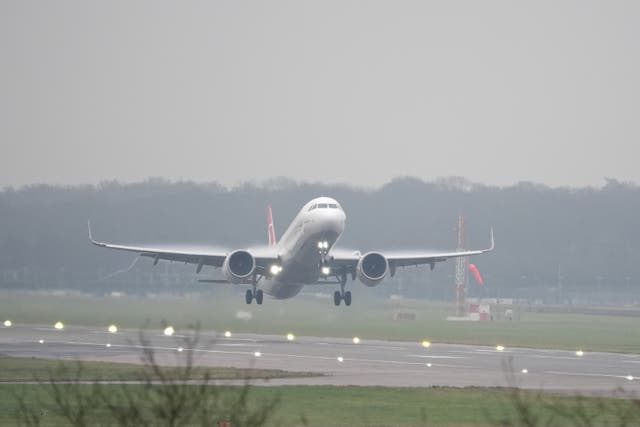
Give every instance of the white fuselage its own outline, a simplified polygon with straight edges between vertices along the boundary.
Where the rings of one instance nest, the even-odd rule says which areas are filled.
[[[323,274],[321,268],[323,257],[329,257],[328,253],[343,233],[345,226],[346,216],[338,202],[331,198],[325,197],[320,197],[309,202],[302,208],[276,245],[282,269],[279,274],[270,278],[263,278],[257,286],[265,293],[277,299],[291,298],[299,293],[304,284],[316,283]],[[322,248],[318,247],[319,241],[323,244]]]

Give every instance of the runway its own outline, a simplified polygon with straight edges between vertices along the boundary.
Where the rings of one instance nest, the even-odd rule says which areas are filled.
[[[499,349],[490,347],[433,343],[428,348],[417,342],[382,341],[361,339],[359,343],[343,338],[297,337],[246,334],[233,334],[228,338],[221,332],[200,332],[200,342],[194,350],[198,365],[288,370],[321,374],[313,377],[286,378],[254,382],[258,385],[342,385],[412,387],[447,386],[463,387],[468,386],[492,387],[497,386],[515,386],[527,389],[607,395],[620,388],[631,393],[640,393],[640,354],[586,353],[582,355],[567,351],[518,348]],[[0,327],[0,354],[10,356],[140,363],[141,347],[138,330],[121,330],[114,334],[100,328],[71,326],[59,331],[48,325],[15,325],[10,327]],[[179,330],[172,336],[165,336],[161,330],[147,330],[145,337],[162,363],[179,363],[189,350]],[[512,375],[507,375],[510,365]]]

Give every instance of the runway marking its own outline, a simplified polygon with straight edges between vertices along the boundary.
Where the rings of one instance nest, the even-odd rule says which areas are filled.
[[[455,356],[435,355],[407,355],[407,357],[425,358],[434,359],[466,359],[469,357],[463,356]]]
[[[365,344],[359,344],[363,347],[368,348],[376,348],[388,350],[401,351],[405,351],[408,349],[404,347],[384,346],[382,345],[369,345]]]
[[[384,345],[360,343],[359,345],[371,349],[381,349],[399,351],[405,351],[409,349],[405,347],[393,346],[384,346]],[[316,345],[331,346],[344,346],[353,347],[353,341],[345,342],[338,342],[334,343],[324,342],[311,342],[300,340],[298,340],[299,343],[312,344]]]
[[[462,365],[444,364],[432,364],[433,367],[437,367],[456,368],[477,369],[484,369],[484,368],[476,366],[468,365]]]
[[[545,359],[550,359],[571,360],[588,360],[583,357],[579,357],[573,356],[575,357],[567,356],[557,356],[537,355],[533,355],[529,357],[531,357]]]
[[[490,349],[492,350],[479,350],[469,351],[455,350],[445,351],[443,352],[456,353],[463,354],[467,354],[475,356],[491,356],[496,353],[501,354],[507,353],[511,353],[513,352],[508,350],[498,351],[494,349]]]
[[[389,360],[377,359],[366,359],[345,357],[343,362],[372,363],[417,366],[426,366],[421,362],[413,362]],[[283,353],[261,353],[261,357],[289,357],[293,358],[335,361],[335,356],[300,355]],[[147,346],[131,344],[112,344],[110,348],[131,349],[145,349],[160,350],[177,351],[178,347],[151,346]],[[218,354],[237,355],[255,356],[255,352],[243,351],[233,351],[202,349],[186,349],[194,352]],[[59,344],[74,345],[95,346],[104,348],[105,343],[97,343],[70,341],[48,341],[47,344]],[[443,367],[460,368],[479,369],[479,367],[466,365],[457,365],[435,364],[432,367]]]
[[[600,377],[615,378],[624,379],[628,380],[628,376],[626,375],[602,374],[596,373],[575,373],[559,371],[544,371],[545,374],[559,375],[568,376],[573,376],[596,377]]]
[[[214,345],[218,346],[235,347],[252,347],[261,346],[261,344],[253,343],[217,343]]]

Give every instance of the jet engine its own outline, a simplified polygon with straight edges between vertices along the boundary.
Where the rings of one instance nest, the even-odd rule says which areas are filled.
[[[242,250],[236,250],[227,256],[224,261],[222,268],[223,273],[228,281],[235,284],[243,283],[253,274],[255,267],[255,259],[249,252]]]
[[[381,282],[385,277],[389,269],[389,264],[385,256],[376,252],[369,252],[359,259],[356,270],[358,278],[361,282],[367,286],[372,287]]]

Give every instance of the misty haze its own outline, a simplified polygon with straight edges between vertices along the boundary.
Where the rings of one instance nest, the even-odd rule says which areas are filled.
[[[640,144],[640,48],[640,3],[629,1],[322,1],[32,1],[0,1],[0,409],[0,425],[243,426],[621,426],[640,425]]]

